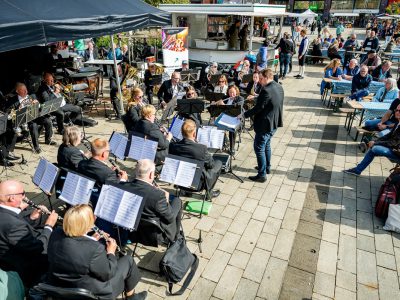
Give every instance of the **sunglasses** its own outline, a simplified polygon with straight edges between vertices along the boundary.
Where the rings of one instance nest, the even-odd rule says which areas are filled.
[[[396,109],[395,112],[400,112],[400,110],[398,109]]]

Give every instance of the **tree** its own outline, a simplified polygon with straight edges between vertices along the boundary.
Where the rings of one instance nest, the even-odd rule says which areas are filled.
[[[389,4],[386,9],[386,13],[393,15],[396,15],[400,14],[400,0],[395,0],[393,1],[389,1]]]
[[[147,3],[153,6],[158,7],[160,3],[161,4],[188,4],[191,2],[188,0],[143,0]]]

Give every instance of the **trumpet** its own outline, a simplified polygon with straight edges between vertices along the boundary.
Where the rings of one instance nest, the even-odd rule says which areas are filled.
[[[52,213],[48,210],[43,208],[36,204],[31,200],[26,197],[22,200],[22,201],[28,204],[29,206],[34,208],[40,210],[42,214],[49,215]],[[59,221],[63,221],[63,218],[60,216],[58,216],[57,219]]]
[[[74,104],[73,93],[73,84],[69,84],[65,85],[60,81],[57,81],[53,86],[54,91],[57,84],[60,88],[61,95],[63,96],[66,102],[70,104]]]

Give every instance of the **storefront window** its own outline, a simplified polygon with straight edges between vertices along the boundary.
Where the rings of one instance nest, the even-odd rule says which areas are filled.
[[[296,12],[300,12],[304,11],[308,9],[312,10],[314,12],[322,12],[324,8],[324,1],[295,1],[294,6],[294,11]]]
[[[355,9],[370,9],[368,10],[375,9],[379,9],[380,1],[381,0],[356,0],[355,3]]]
[[[332,0],[331,6],[331,10],[352,10],[353,8],[353,1],[341,0]]]
[[[223,36],[224,34],[228,29],[232,22],[231,17],[219,16],[208,16],[208,37],[210,37]]]

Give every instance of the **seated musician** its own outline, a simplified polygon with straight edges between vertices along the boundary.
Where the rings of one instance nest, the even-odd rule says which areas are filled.
[[[52,124],[51,120],[49,116],[42,116],[28,123],[28,125],[32,141],[33,146],[36,153],[40,153],[42,151],[39,145],[39,133],[38,126],[41,125],[45,128],[45,144],[50,145],[56,145],[56,142],[51,140],[53,133]],[[17,110],[24,107],[32,104],[37,103],[36,97],[29,95],[25,84],[21,83],[17,83],[15,89],[16,91],[16,95],[8,100],[6,104],[6,109],[9,111],[13,109]]]
[[[142,107],[141,114],[142,117],[136,125],[134,129],[135,132],[138,132],[155,139],[158,141],[158,146],[155,161],[156,165],[160,165],[164,161],[167,154],[168,154],[168,150],[169,144],[172,138],[173,137],[171,133],[162,132],[158,126],[154,123],[155,119],[156,110],[154,106],[150,105],[145,105],[147,106]]]
[[[154,87],[152,84],[153,76],[157,75],[156,74],[156,67],[154,63],[149,63],[148,65],[148,69],[145,71],[144,76],[144,83],[146,87],[146,90],[145,90],[149,105],[150,104],[152,104],[153,96],[153,91]]]
[[[205,178],[202,178],[202,187],[206,188],[208,192],[211,191],[211,195],[207,196],[218,197],[221,191],[218,190],[212,190],[214,187],[219,176],[221,171],[222,165],[221,161],[214,161],[212,155],[208,151],[206,146],[202,144],[196,143],[196,126],[193,120],[185,120],[181,130],[183,138],[181,141],[175,143],[171,143],[169,147],[169,154],[175,155],[197,160],[204,162],[205,172]]]
[[[212,75],[216,75],[219,74],[218,68],[218,64],[217,62],[213,62],[209,68],[209,70],[207,74],[207,83],[210,82]]]
[[[7,125],[6,128],[6,132],[0,135],[0,165],[12,167],[14,165],[13,160],[17,160],[21,157],[16,156],[13,152],[14,152],[16,141],[17,143],[18,134],[15,132],[12,120],[10,115],[8,115]],[[6,99],[0,91],[0,106],[1,104],[0,112],[6,111],[5,104],[6,106]]]
[[[202,123],[201,113],[197,113],[197,112],[189,114],[187,113],[183,113],[179,112],[178,115],[181,118],[189,119],[193,120],[196,124],[197,129],[200,125],[201,127]],[[186,91],[186,95],[182,98],[185,99],[197,99],[198,97],[197,93],[194,87],[190,86],[189,86]]]
[[[242,88],[246,88],[248,83],[242,83],[243,77],[243,76],[248,74],[251,72],[250,68],[250,64],[249,60],[245,59],[243,62],[242,69],[238,72],[237,77],[235,81],[236,85]]]
[[[258,72],[254,72],[252,81],[250,81],[246,88],[246,92],[248,95],[246,99],[246,100],[251,101],[255,101],[253,100],[257,97],[261,90],[262,86],[260,83],[259,79],[259,74]]]
[[[56,63],[62,61],[62,57],[59,53],[58,55],[58,48],[56,44],[54,44],[50,46],[50,53],[48,53],[45,57],[45,61],[44,63],[46,72],[55,72],[56,70]]]
[[[105,162],[109,159],[110,147],[108,141],[104,139],[97,138],[91,142],[91,151],[92,157],[87,160],[81,160],[78,165],[78,172],[95,180],[96,180],[96,185],[99,187],[108,182],[115,183],[122,181],[126,181],[128,177],[127,173],[124,171],[109,167]]]
[[[227,79],[225,75],[221,75],[218,80],[218,82],[216,86],[214,88],[214,93],[221,93],[226,94],[227,92],[228,87],[228,83]]]
[[[165,231],[168,239],[171,241],[175,241],[178,236],[180,229],[182,211],[181,208],[181,200],[178,198],[171,195],[167,192],[153,185],[155,174],[155,164],[150,160],[144,159],[138,161],[135,171],[135,179],[131,182],[123,183],[124,186],[129,186],[133,193],[140,195],[145,195],[145,199],[146,199],[141,217],[147,219],[151,219],[159,221],[161,226]]]
[[[42,275],[46,273],[47,269],[47,247],[49,239],[58,217],[57,213],[51,212],[44,224],[44,229],[38,230],[32,226],[39,221],[42,216],[41,211],[37,209],[33,210],[30,215],[23,216],[23,210],[27,208],[26,204],[21,201],[25,198],[24,186],[20,182],[13,180],[8,180],[0,183],[0,269],[7,271],[16,271],[27,288],[37,283]]]
[[[383,82],[387,80],[388,78],[392,78],[391,70],[392,62],[388,60],[384,60],[386,61],[383,61],[381,65],[380,65],[371,72],[371,76],[373,77],[373,81],[378,81]]]
[[[53,75],[49,73],[44,73],[43,81],[36,93],[38,99],[40,103],[42,103],[60,98],[62,97],[61,90],[60,86],[54,84],[54,79]],[[69,118],[73,122],[80,113],[81,109],[80,107],[72,104],[66,103],[65,99],[63,99],[60,108],[51,114],[56,116],[57,124],[57,130],[59,134],[63,134],[64,126],[65,113],[69,112],[70,114]]]
[[[58,150],[57,158],[58,166],[61,167],[77,171],[80,161],[87,159],[82,150],[81,151],[78,147],[81,143],[82,134],[80,129],[75,126],[67,126],[64,131],[63,138],[63,142],[60,146]]]
[[[169,103],[172,99],[172,98],[177,96],[179,92],[183,91],[183,86],[180,82],[181,76],[179,72],[173,72],[170,80],[167,80],[163,82],[157,94],[161,107],[165,108],[168,102]]]
[[[182,63],[181,68],[175,69],[176,72],[189,71],[190,69],[189,70],[189,65],[187,60],[182,60]]]
[[[120,294],[125,293],[125,299],[132,300],[146,299],[147,291],[135,294],[134,290],[140,279],[139,271],[132,257],[128,255],[123,256],[118,259],[115,254],[117,247],[116,241],[110,237],[106,237],[106,244],[103,245],[100,234],[88,235],[94,226],[95,217],[90,206],[82,204],[70,208],[64,216],[63,227],[56,230],[51,237],[48,248],[49,266],[49,271],[48,282],[55,286],[73,288],[83,288],[88,290],[101,299],[116,299]]]
[[[143,91],[139,88],[133,88],[131,93],[131,97],[128,101],[126,114],[125,121],[126,128],[128,132],[133,130],[138,122],[141,118],[141,112],[140,114],[141,109],[145,104],[143,100]]]
[[[90,61],[98,59],[98,51],[94,46],[92,42],[87,42],[88,48],[85,50],[83,58],[84,58],[84,61]]]

